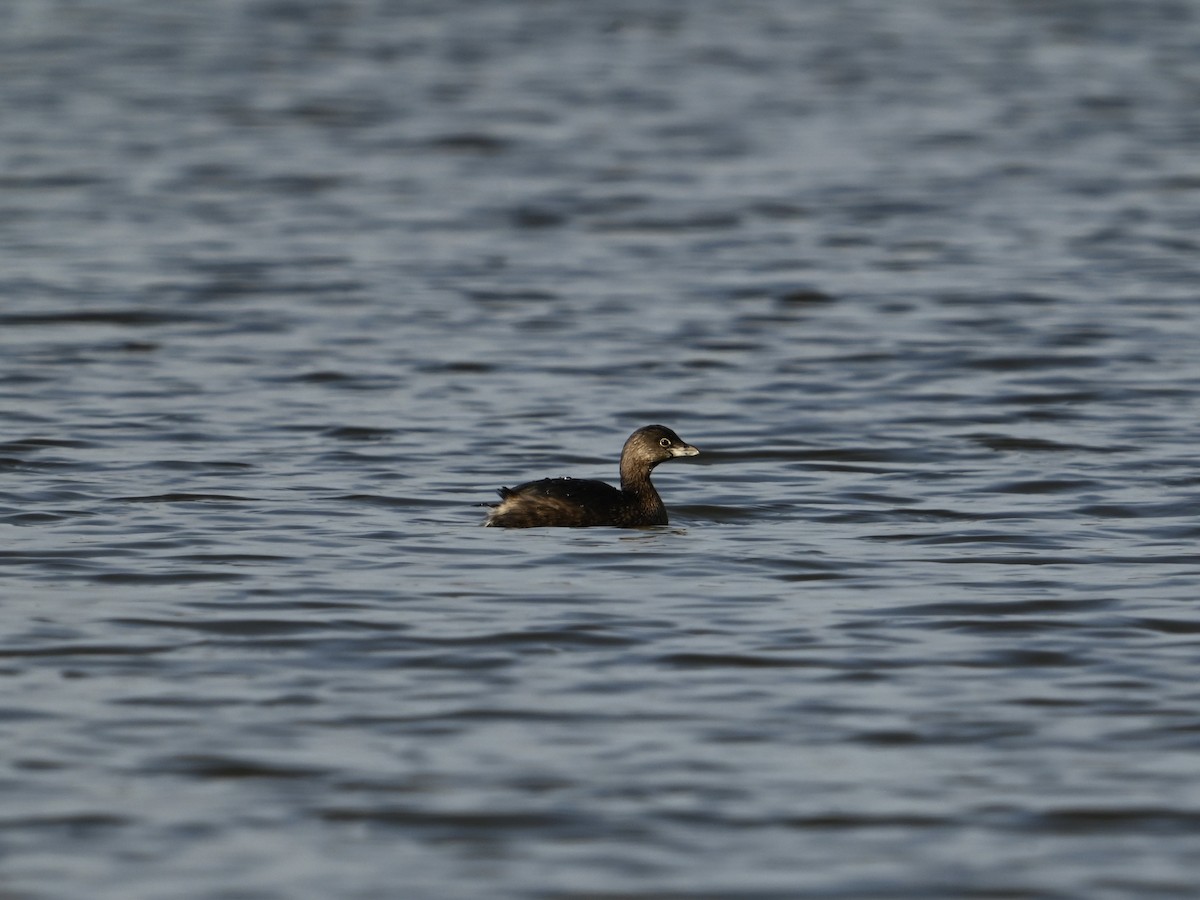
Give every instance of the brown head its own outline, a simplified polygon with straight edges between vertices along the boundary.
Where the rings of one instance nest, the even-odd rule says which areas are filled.
[[[635,431],[625,442],[621,455],[620,468],[622,488],[633,489],[642,482],[648,482],[650,471],[660,463],[673,458],[699,455],[699,450],[683,441],[673,430],[661,425],[649,425]]]

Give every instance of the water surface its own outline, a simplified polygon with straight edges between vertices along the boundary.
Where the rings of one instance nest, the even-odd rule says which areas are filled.
[[[1200,3],[1158,2],[669,3],[267,2],[80,4],[29,0],[0,12],[0,685],[0,893],[7,898],[751,898],[1190,898],[1200,872],[1200,714],[1198,708],[1200,285]],[[496,486],[552,475],[613,478],[625,435],[650,421],[667,423],[703,452],[655,474],[673,519],[666,528],[509,531],[477,527]]]

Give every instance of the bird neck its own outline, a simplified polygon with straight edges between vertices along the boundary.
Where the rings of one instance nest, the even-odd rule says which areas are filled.
[[[622,491],[643,498],[657,500],[659,496],[650,479],[652,467],[641,461],[622,459],[620,468],[621,484]]]

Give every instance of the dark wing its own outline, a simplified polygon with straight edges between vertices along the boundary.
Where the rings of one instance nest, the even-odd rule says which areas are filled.
[[[502,527],[539,527],[544,526],[575,527],[614,524],[620,519],[624,496],[618,489],[601,481],[567,478],[557,478],[527,482],[512,488],[501,488],[498,493],[502,499],[489,516],[487,524]]]

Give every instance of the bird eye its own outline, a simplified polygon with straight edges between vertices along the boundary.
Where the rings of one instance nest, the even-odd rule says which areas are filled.
[[[665,448],[671,446],[671,438],[664,437],[659,440],[660,446]]]

